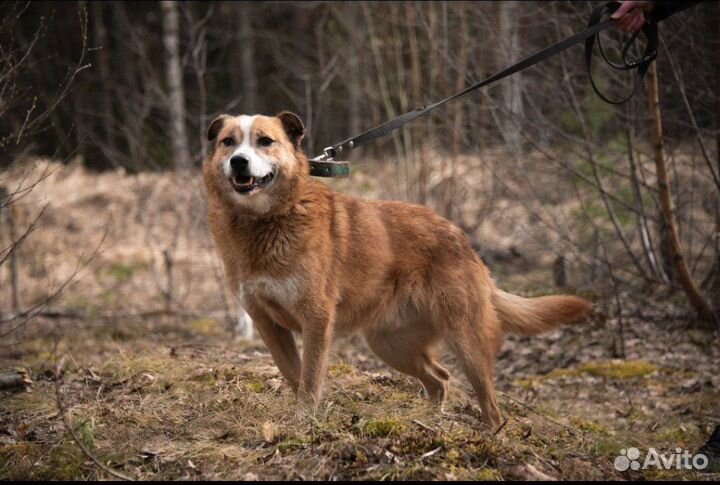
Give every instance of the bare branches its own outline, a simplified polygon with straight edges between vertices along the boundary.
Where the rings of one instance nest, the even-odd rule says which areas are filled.
[[[692,108],[688,100],[684,83],[682,78],[673,60],[672,52],[668,51],[667,56],[674,78],[677,83],[677,87],[686,110],[700,147],[705,162],[717,189],[720,191],[720,177],[713,166],[709,153]],[[661,38],[661,44],[666,48],[665,40]]]
[[[5,339],[12,334],[24,326],[30,321],[37,316],[63,293],[66,288],[73,283],[80,272],[89,265],[99,252],[107,236],[107,226],[100,240],[92,253],[85,259],[80,259],[72,272],[60,285],[53,289],[51,288],[48,295],[44,299],[33,305],[29,308],[8,317],[0,317],[0,339]]]

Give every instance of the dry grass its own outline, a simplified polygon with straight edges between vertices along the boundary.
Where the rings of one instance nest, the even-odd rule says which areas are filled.
[[[76,323],[56,351],[69,357],[63,379],[64,401],[78,434],[102,462],[138,479],[503,479],[533,477],[524,467],[528,464],[545,474],[566,479],[649,478],[653,472],[617,473],[611,463],[622,447],[634,446],[673,450],[678,446],[694,450],[705,440],[708,427],[720,417],[715,403],[720,399],[718,389],[700,378],[702,373],[665,368],[646,363],[605,360],[589,361],[544,375],[532,375],[512,381],[513,375],[500,375],[501,405],[508,422],[496,437],[481,423],[480,414],[451,358],[446,358],[456,378],[445,414],[427,403],[417,383],[384,367],[354,341],[339,344],[331,366],[322,407],[314,418],[296,413],[295,401],[261,343],[228,342],[223,331],[196,333],[196,322],[164,317],[146,321],[118,321],[101,324]],[[4,444],[0,450],[0,476],[6,479],[108,478],[82,454],[60,424],[55,403],[51,340],[39,339],[21,345],[19,359],[37,380],[31,392],[4,396],[0,427]],[[670,471],[653,478],[704,478],[689,472]],[[500,373],[508,360],[500,359]],[[700,387],[689,391],[687,382]]]

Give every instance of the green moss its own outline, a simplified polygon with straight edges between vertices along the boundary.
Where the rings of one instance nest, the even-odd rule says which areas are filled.
[[[352,373],[356,370],[353,366],[346,363],[338,363],[331,366],[330,365],[329,374],[332,377],[338,377]]]
[[[453,448],[453,449],[448,450],[445,455],[446,461],[450,463],[456,463],[462,455],[458,449],[457,448]]]
[[[262,393],[265,389],[265,385],[262,381],[256,380],[255,380],[245,383],[244,387],[249,391],[255,393]]]
[[[635,441],[613,436],[609,436],[597,440],[597,441],[590,446],[590,451],[600,456],[615,457],[619,454],[621,449],[625,449],[630,446],[640,447],[640,444]]]
[[[549,378],[578,376],[583,375],[588,375],[613,379],[629,379],[645,377],[655,372],[660,370],[660,368],[650,363],[640,360],[613,360],[611,361],[602,361],[586,362],[575,368],[563,369],[557,369],[548,374]]]
[[[484,468],[479,470],[475,478],[476,480],[481,481],[498,481],[502,478],[500,474],[497,470],[490,468]]]
[[[526,379],[517,379],[513,381],[514,384],[524,389],[525,390],[530,390],[534,389],[537,385],[539,381],[537,378],[528,378]]]
[[[379,419],[375,420],[371,420],[366,422],[362,428],[363,433],[367,436],[376,438],[387,437],[394,432],[399,432],[405,429],[405,426],[397,420],[389,419]]]
[[[607,429],[598,423],[589,420],[585,420],[577,417],[573,417],[569,420],[575,427],[581,430],[589,433],[602,434],[608,434],[609,432]]]
[[[278,442],[277,449],[281,452],[286,452],[294,450],[299,448],[303,448],[307,445],[311,443],[312,439],[307,436],[298,437],[290,438],[279,443]]]
[[[195,320],[191,322],[191,326],[195,333],[206,336],[217,336],[223,333],[222,327],[216,320],[209,318],[201,318]]]

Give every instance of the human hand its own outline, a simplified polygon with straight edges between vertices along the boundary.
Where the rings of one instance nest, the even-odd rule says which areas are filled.
[[[645,12],[649,12],[654,6],[652,1],[623,1],[618,9],[612,14],[611,18],[617,20],[616,27],[621,30],[627,32],[633,32],[639,30],[645,22]]]

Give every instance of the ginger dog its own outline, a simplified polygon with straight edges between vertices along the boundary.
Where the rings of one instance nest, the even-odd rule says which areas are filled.
[[[419,380],[430,399],[441,404],[446,400],[450,375],[436,360],[436,348],[443,340],[454,351],[477,396],[485,421],[494,429],[502,419],[496,400],[493,379],[493,365],[504,331],[531,336],[587,316],[591,304],[575,296],[549,296],[527,299],[500,291],[461,229],[425,207],[402,202],[362,200],[335,192],[309,176],[309,163],[300,146],[305,130],[300,117],[284,111],[275,117],[222,115],[212,122],[206,135],[214,147],[202,166],[209,204],[209,224],[225,268],[228,283],[254,321],[279,370],[296,393],[298,402],[315,410],[320,399],[333,336],[361,333],[374,353],[392,367]],[[302,333],[303,349],[301,360],[292,332]]]

